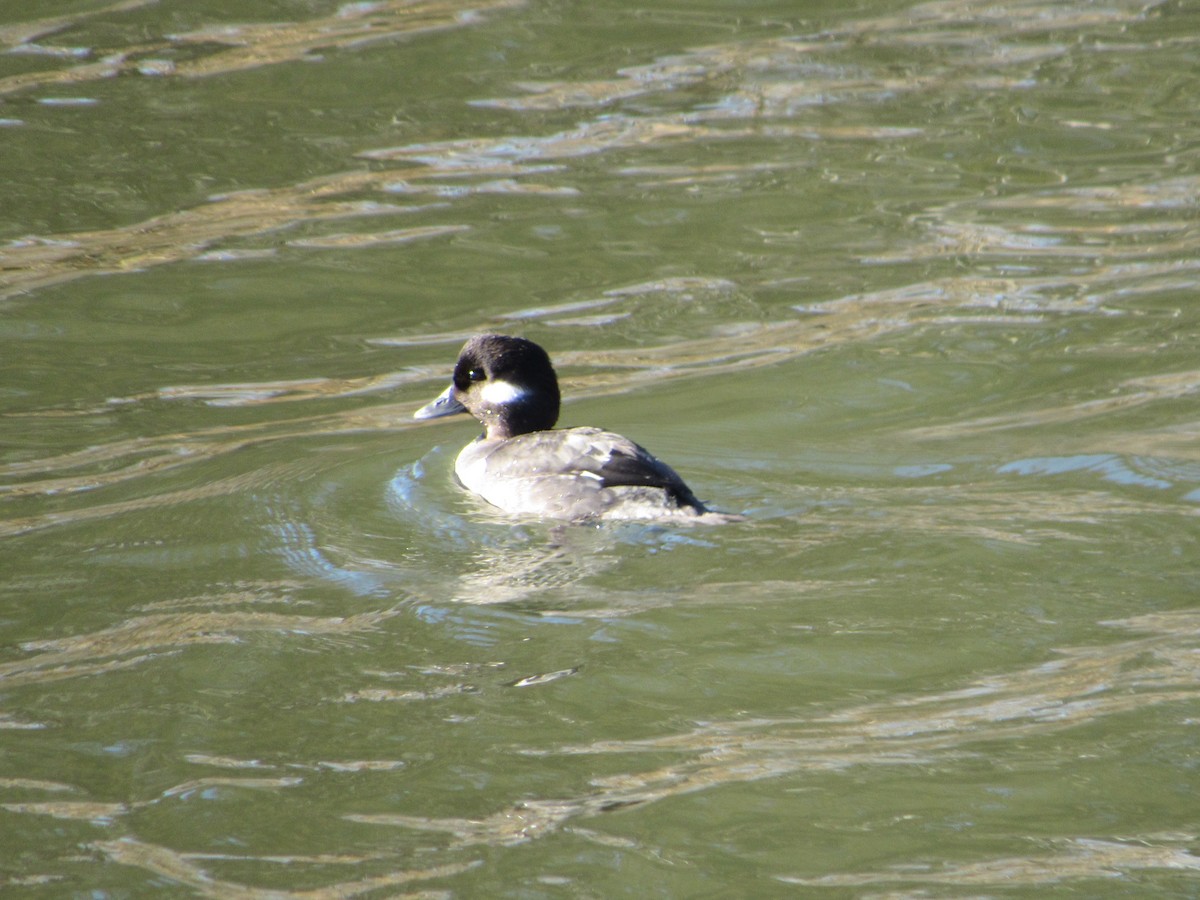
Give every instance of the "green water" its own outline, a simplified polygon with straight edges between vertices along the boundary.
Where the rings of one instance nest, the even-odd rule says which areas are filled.
[[[51,2],[0,8],[0,892],[27,897],[1195,897],[1200,891],[1200,522],[1200,116],[1200,8],[1188,3],[597,3]],[[565,384],[564,424],[598,424],[629,435],[679,470],[702,498],[749,521],[717,528],[569,527],[503,519],[454,486],[452,457],[476,432],[469,420],[412,421],[411,412],[443,389],[460,342],[484,329],[523,333],[549,348]]]

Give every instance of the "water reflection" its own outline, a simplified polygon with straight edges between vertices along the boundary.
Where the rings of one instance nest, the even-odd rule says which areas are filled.
[[[258,888],[232,880],[215,878],[201,865],[202,861],[215,859],[233,862],[253,861],[289,865],[323,867],[334,865],[357,866],[370,861],[370,856],[290,856],[263,858],[246,857],[229,854],[219,856],[183,854],[166,847],[128,838],[111,841],[97,841],[93,847],[114,862],[137,867],[195,891],[198,896],[220,898],[244,898],[254,900],[287,897],[302,897],[318,900],[351,897],[370,892],[463,874],[477,863],[450,864],[422,869],[406,869],[372,877],[351,880],[304,891],[283,891],[272,888]]]
[[[728,784],[765,779],[792,779],[805,773],[842,772],[861,767],[947,767],[974,755],[976,747],[1002,742],[1028,743],[1067,730],[1158,705],[1194,702],[1200,695],[1200,663],[1197,656],[1200,619],[1192,610],[1138,617],[1109,624],[1114,628],[1150,634],[1111,644],[1064,648],[1056,661],[989,677],[954,691],[914,696],[788,719],[753,718],[707,723],[687,732],[646,739],[607,741],[548,749],[528,748],[524,752],[539,757],[672,754],[680,760],[649,770],[633,770],[592,780],[596,790],[578,797],[522,801],[483,819],[441,819],[408,814],[350,815],[354,821],[396,828],[446,832],[458,847],[512,845],[542,838],[582,819]],[[1190,835],[1162,841],[1146,835],[1140,850],[1128,844],[1080,841],[1070,857],[1070,865],[1057,871],[1061,879],[1101,878],[1115,865],[1119,869],[1167,866],[1200,867],[1200,861],[1177,843],[1196,839]],[[1016,861],[987,861],[934,874],[902,870],[809,879],[785,877],[798,884],[874,884],[909,881],[969,884],[993,881],[1002,866],[1011,865],[1030,874],[1031,884],[1046,878],[1047,862],[1036,854]]]
[[[617,151],[791,136],[807,140],[853,140],[884,144],[919,137],[921,130],[895,126],[784,124],[814,106],[854,102],[865,92],[889,97],[900,91],[935,92],[978,72],[990,90],[1022,90],[1043,58],[1068,52],[1060,43],[1021,52],[990,37],[993,29],[1009,36],[1137,21],[1154,9],[1136,2],[1099,11],[1054,4],[1028,3],[995,20],[968,3],[936,3],[892,16],[855,22],[847,32],[800,39],[737,42],[698,49],[645,66],[626,69],[618,82],[524,85],[534,94],[522,100],[480,101],[518,111],[560,108],[582,95],[591,106],[646,93],[675,94],[681,86],[720,85],[724,95],[689,110],[606,114],[552,134],[485,136],[362,151],[362,159],[399,164],[399,168],[347,171],[272,190],[245,191],[218,197],[203,206],[108,231],[21,238],[0,251],[0,298],[78,277],[134,270],[194,258],[231,260],[272,252],[266,248],[214,246],[326,221],[415,215],[443,219],[462,201],[481,191],[519,192],[554,203],[587,193],[570,182],[572,159]],[[997,199],[984,197],[920,214],[928,232],[915,244],[871,259],[880,263],[948,254],[1083,257],[1096,256],[1095,226],[1049,227],[1038,219],[1052,210],[1107,215],[1115,220],[1102,228],[1109,263],[1085,276],[1071,272],[1070,284],[1088,284],[1094,296],[1121,283],[1154,277],[1194,287],[1195,274],[1179,270],[1180,242],[1194,246],[1185,221],[1158,223],[1148,235],[1144,222],[1122,222],[1132,210],[1151,208],[1183,216],[1196,193],[1196,178],[1167,176],[1153,181],[1101,188],[1066,186]],[[175,37],[178,42],[227,43],[219,53],[176,66],[175,74],[204,74],[295,59],[315,47],[391,37],[406,30],[462,24],[453,3],[351,3],[332,17],[283,27],[277,24],[214,29]],[[837,62],[847,39],[865,39],[881,44],[938,43],[962,49],[953,71],[936,79],[897,78]],[[306,236],[291,243],[299,249],[393,246],[422,238],[454,236],[472,227],[468,223],[438,221],[406,228]],[[807,166],[807,159],[788,156],[768,162],[658,169],[660,186],[700,186],[718,177],[739,183],[767,171]],[[1043,311],[1067,281],[1051,273],[1033,273],[1017,282],[996,282],[1006,303]],[[31,78],[91,79],[119,72],[133,49],[112,58],[99,73],[88,67],[0,80],[0,91],[24,89]],[[928,298],[985,297],[995,290],[968,280],[956,285],[913,285]],[[997,209],[1031,212],[1024,227],[975,221],[979,215]],[[444,202],[424,207],[390,203],[386,197],[432,194]],[[655,167],[615,164],[615,175],[645,179]],[[1120,264],[1111,254],[1113,237],[1136,236]],[[1019,70],[996,84],[995,68]],[[554,176],[546,185],[527,180],[538,175]],[[379,200],[349,199],[364,193],[380,194]],[[1131,259],[1144,261],[1135,273],[1128,268]]]
[[[28,641],[22,647],[28,657],[0,664],[0,678],[11,687],[110,673],[151,662],[194,645],[237,643],[242,635],[255,633],[345,636],[371,630],[396,614],[395,609],[379,610],[348,616],[319,617],[288,612],[230,608],[236,606],[276,605],[285,608],[293,605],[287,583],[267,585],[239,586],[226,593],[167,602],[184,609],[173,612],[150,612],[98,631],[59,639]]]
[[[346,813],[347,821],[371,826],[446,834],[453,839],[445,864],[420,870],[409,867],[355,881],[335,881],[305,896],[341,896],[375,887],[456,875],[475,863],[471,848],[511,846],[545,838],[569,826],[577,837],[614,841],[585,827],[590,819],[678,796],[766,778],[787,784],[807,774],[902,766],[944,769],[969,760],[985,745],[994,752],[998,741],[1029,748],[1062,732],[1156,706],[1194,702],[1200,694],[1200,619],[1193,610],[1147,615],[1109,623],[1114,628],[1137,634],[1116,642],[1064,648],[1054,661],[987,677],[948,692],[914,695],[787,718],[747,718],[709,722],[688,731],[632,740],[603,740],[577,746],[525,747],[522,753],[540,758],[627,756],[633,759],[675,757],[674,761],[593,778],[591,790],[576,797],[518,801],[492,815],[468,819],[435,817],[413,813]],[[1051,841],[1051,851],[930,868],[904,867],[812,877],[778,872],[786,883],[813,886],[883,885],[893,883],[991,884],[999,881],[1034,884],[1081,880],[1157,868],[1195,870],[1200,864],[1186,845],[1194,835],[1143,835],[1107,839],[1081,836]],[[178,783],[150,798],[124,803],[99,803],[77,797],[74,787],[65,783],[8,782],[2,788],[66,795],[60,798],[2,804],[11,814],[83,821],[104,828],[135,810],[205,792],[258,790],[270,795],[300,787],[319,769],[336,776],[403,769],[398,760],[337,760],[308,765],[292,759],[278,775],[279,764],[194,754],[193,764],[256,773],[205,776]],[[396,855],[376,851],[320,857],[182,853],[131,835],[94,842],[94,847],[114,860],[166,876],[207,896],[257,896],[256,888],[210,874],[204,864],[235,861],[270,864],[282,861],[323,871],[332,866],[395,865]],[[164,616],[161,627],[147,620],[129,628],[40,648],[73,665],[83,658],[128,652],[135,643],[146,649],[175,645],[202,626],[194,621],[184,627]],[[345,697],[346,701],[437,699],[396,691],[391,697],[366,693]],[[549,683],[571,674],[566,670],[522,678],[513,685]],[[378,618],[325,626],[337,628],[372,627]],[[249,627],[279,627],[270,617],[256,617]],[[215,627],[227,632],[237,613]]]
[[[1004,889],[1020,886],[1047,887],[1084,880],[1107,879],[1157,870],[1187,873],[1200,870],[1200,857],[1192,853],[1190,846],[1198,839],[1195,834],[1125,835],[1119,841],[1083,838],[1047,840],[1038,843],[1049,846],[1049,852],[1033,852],[1026,856],[1001,858],[968,864],[908,864],[872,872],[835,874],[815,877],[777,876],[783,884],[811,887],[849,887],[887,884],[950,885],[961,887],[991,885]]]
[[[0,78],[0,96],[37,88],[81,84],[125,74],[159,77],[204,77],[313,58],[322,50],[353,47],[447,28],[460,27],[480,13],[514,7],[519,0],[480,0],[471,4],[470,13],[451,0],[379,0],[341,5],[334,13],[301,21],[211,25],[127,46],[106,48],[56,47],[42,40],[56,33],[86,24],[91,19],[110,17],[154,4],[154,0],[128,0],[93,10],[0,27],[0,42],[11,53],[27,53],[69,59],[100,57],[94,61],[65,68]]]

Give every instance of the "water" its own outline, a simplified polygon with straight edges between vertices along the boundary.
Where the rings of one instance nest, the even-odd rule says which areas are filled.
[[[1197,9],[1182,3],[549,4],[188,4],[129,1],[0,11],[0,241],[0,485],[0,887],[16,897],[1196,896],[1200,886],[1196,721],[1200,721],[1198,242]],[[442,390],[461,340],[484,329],[522,332],[550,349],[565,383],[564,424],[600,424],[630,435],[677,468],[703,499],[751,520],[721,528],[565,527],[500,518],[454,487],[451,460],[475,430],[467,420],[414,423],[410,413]]]

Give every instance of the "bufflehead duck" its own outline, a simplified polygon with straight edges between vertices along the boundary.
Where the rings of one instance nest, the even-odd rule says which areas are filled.
[[[713,523],[741,518],[709,512],[675,471],[628,438],[593,427],[554,429],[560,410],[560,393],[556,375],[546,351],[534,342],[518,337],[488,334],[469,339],[459,354],[449,388],[413,415],[420,420],[468,412],[483,424],[485,432],[461,451],[455,462],[455,473],[465,487],[507,513],[571,520],[601,519],[682,520]]]

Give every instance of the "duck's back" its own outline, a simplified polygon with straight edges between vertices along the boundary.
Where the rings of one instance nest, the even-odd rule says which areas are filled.
[[[608,518],[619,519],[693,518],[706,511],[676,471],[624,436],[594,428],[582,427],[526,433],[504,440],[481,439],[465,447],[457,459],[455,471],[463,485],[506,512],[564,519]]]

